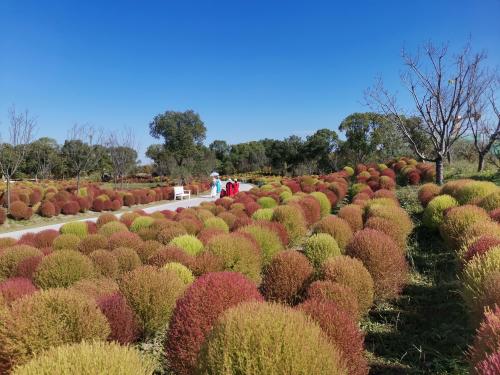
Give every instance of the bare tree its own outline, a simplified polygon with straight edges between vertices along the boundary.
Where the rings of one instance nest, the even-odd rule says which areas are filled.
[[[86,124],[82,125],[75,124],[69,131],[67,140],[65,142],[61,150],[68,168],[77,179],[77,195],[80,188],[80,183],[81,175],[95,167],[99,159],[100,155],[96,149],[96,146],[101,144],[102,140],[102,132],[98,131],[92,126]]]
[[[436,166],[436,183],[442,184],[444,173],[443,161],[448,155],[455,142],[467,132],[470,124],[469,118],[476,116],[472,111],[471,102],[475,96],[483,93],[486,88],[482,63],[486,57],[485,53],[472,54],[468,43],[459,54],[454,55],[449,52],[446,44],[438,48],[430,42],[423,47],[423,52],[412,55],[404,51],[402,55],[406,69],[401,78],[415,105],[415,110],[410,114],[420,116],[422,120],[422,130],[432,143],[432,154],[427,154],[419,148],[404,120],[408,115],[399,105],[395,95],[390,93],[383,85],[381,80],[373,87],[367,90],[366,95],[370,105],[374,105],[392,120],[409,142],[415,152],[422,160],[434,162]],[[422,55],[425,59],[426,65],[420,62]]]
[[[11,201],[11,190],[10,186],[12,177],[13,177],[26,156],[27,150],[31,141],[36,123],[35,118],[30,116],[28,109],[21,113],[17,113],[13,105],[8,111],[9,123],[8,132],[9,130],[9,138],[4,143],[0,138],[0,170],[6,180],[7,190],[7,208],[10,213]]]
[[[115,184],[120,180],[120,187],[123,188],[123,179],[136,165],[137,155],[136,148],[135,137],[131,129],[126,129],[121,132],[113,132],[109,134],[106,141],[107,151],[108,151],[113,169],[113,176]]]
[[[483,170],[486,156],[489,154],[493,146],[500,138],[500,112],[496,104],[496,100],[494,94],[493,84],[491,88],[485,96],[471,101],[470,105],[475,115],[469,118],[471,132],[474,142],[474,147],[478,156],[478,166],[477,171],[480,172]],[[495,84],[493,78],[490,83]]]

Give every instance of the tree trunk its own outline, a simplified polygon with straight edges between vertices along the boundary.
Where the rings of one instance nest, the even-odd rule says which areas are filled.
[[[80,186],[80,173],[78,173],[77,176],[77,184],[76,195],[78,195]]]
[[[444,172],[443,159],[440,155],[437,160],[436,158],[435,164],[436,168],[436,176],[435,180],[437,185],[442,185],[444,181],[444,176],[443,178]]]
[[[478,162],[478,166],[477,171],[480,172],[484,169],[485,154],[483,153],[479,153],[478,155],[479,159]]]
[[[10,213],[11,201],[10,176],[8,176],[6,177],[6,181],[7,199],[7,209],[8,213]]]
[[[451,164],[451,153],[452,152],[448,151],[446,156],[447,156],[448,165],[449,164]]]

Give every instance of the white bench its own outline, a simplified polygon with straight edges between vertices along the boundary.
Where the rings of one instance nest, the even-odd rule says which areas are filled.
[[[174,199],[175,201],[178,197],[182,200],[185,198],[183,197],[188,197],[188,199],[190,199],[191,191],[189,190],[185,190],[183,186],[175,186],[174,189]]]

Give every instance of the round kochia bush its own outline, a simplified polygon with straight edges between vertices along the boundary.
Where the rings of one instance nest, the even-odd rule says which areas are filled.
[[[290,243],[293,246],[300,244],[306,234],[307,230],[306,226],[306,222],[300,209],[296,207],[289,205],[283,205],[275,208],[273,212],[272,220],[277,222],[283,224],[286,230],[289,237]]]
[[[169,262],[162,267],[162,270],[166,271],[173,272],[187,285],[191,284],[195,279],[195,278],[191,270],[184,265],[178,262]]]
[[[208,243],[205,250],[215,255],[221,259],[224,269],[224,270],[231,271],[240,272],[256,282],[260,282],[261,278],[260,272],[261,270],[261,256],[259,250],[251,240],[242,235],[237,235],[240,233],[232,233],[213,237]]]
[[[460,204],[463,205],[477,202],[488,195],[498,190],[498,187],[493,182],[481,181],[474,181],[469,183],[458,189],[456,193],[456,197]]]
[[[167,272],[159,270],[152,266],[142,266],[124,275],[120,283],[120,290],[127,300],[128,304],[132,307],[139,321],[141,328],[146,335],[151,335],[161,329],[164,329],[168,323],[177,299],[184,291],[185,285],[181,279],[173,272]]]
[[[408,268],[404,254],[397,244],[388,235],[372,229],[364,229],[356,233],[346,249],[347,255],[357,258],[363,263],[372,276],[375,288],[375,299],[380,301],[394,298],[398,296],[407,279]]]
[[[62,234],[71,234],[75,235],[80,238],[83,238],[87,236],[88,232],[88,228],[86,222],[76,221],[75,222],[71,222],[67,223],[62,226],[61,225],[60,232]]]
[[[308,374],[312,375],[327,374],[347,374],[346,369],[341,358],[341,353],[330,342],[319,326],[303,313],[281,305],[255,302],[246,302],[228,310],[214,327],[212,332],[203,346],[198,359],[198,373],[219,374],[257,374],[262,369],[271,374]]]
[[[270,208],[263,208],[259,209],[252,214],[252,218],[255,220],[266,220],[271,221],[273,216],[274,209]]]
[[[20,277],[13,277],[15,278],[10,278],[0,283],[0,301],[2,298],[5,303],[9,304],[22,297],[34,293],[37,289],[33,284],[31,280],[26,278]]]
[[[0,281],[4,280],[14,275],[18,265],[25,259],[33,257],[42,256],[43,254],[40,250],[31,246],[25,245],[17,245],[6,249],[0,252]]]
[[[309,260],[315,268],[319,268],[328,258],[340,255],[341,254],[340,249],[337,243],[334,238],[330,235],[325,233],[319,233],[313,235],[306,240],[304,244],[304,253]]]
[[[18,375],[43,375],[66,374],[80,374],[97,375],[101,374],[118,375],[149,375],[154,372],[155,366],[152,360],[143,355],[137,350],[131,347],[123,346],[116,343],[97,342],[85,342],[69,345],[61,345],[39,355],[26,364],[15,369],[13,374]]]
[[[145,228],[149,228],[153,223],[154,222],[154,218],[147,216],[140,216],[136,218],[135,218],[132,223],[130,227],[130,231],[134,232],[138,232],[140,230]]]
[[[59,250],[63,249],[70,250],[68,249],[77,250],[79,245],[81,241],[81,238],[74,234],[61,234],[53,240],[53,242],[52,246],[53,250]]]
[[[245,301],[258,301],[263,300],[254,283],[243,275],[231,272],[217,272],[203,275],[188,288],[182,298],[178,300],[168,329],[166,347],[166,354],[170,365],[176,374],[180,375],[193,373],[199,351],[204,341],[219,317],[229,308]]]
[[[323,218],[315,224],[313,229],[314,233],[326,233],[332,236],[336,241],[341,251],[345,251],[344,250],[347,244],[352,238],[353,232],[348,222],[342,218],[332,215],[330,215]]]
[[[302,297],[308,282],[312,278],[314,270],[306,257],[298,251],[292,250],[287,250],[276,255],[265,269],[261,289],[263,294],[267,300],[285,303],[292,305],[299,301]]]
[[[500,374],[500,350],[495,353],[490,355],[483,360],[474,368],[475,374],[480,375],[495,375]]]
[[[432,199],[427,205],[424,211],[423,216],[423,222],[425,226],[431,229],[438,229],[442,223],[444,219],[444,212],[449,208],[458,206],[458,202],[452,196],[448,195],[441,195]]]
[[[95,270],[92,261],[87,257],[78,252],[71,250],[62,250],[53,253],[43,258],[34,275],[34,280],[36,285],[43,289],[62,287],[67,287],[80,280],[85,278],[89,278],[95,275]]]
[[[196,255],[202,251],[204,246],[202,242],[197,238],[195,236],[186,234],[187,235],[182,235],[174,238],[170,241],[169,245],[178,247],[185,251],[188,255]]]
[[[316,199],[320,205],[320,210],[322,218],[323,217],[329,215],[331,212],[331,204],[328,198],[324,193],[320,192],[314,192],[310,194],[310,195]]]
[[[494,210],[500,208],[500,189],[497,189],[496,191],[486,196],[479,201],[478,206],[482,207],[484,209],[489,212]]]
[[[364,357],[364,336],[358,327],[356,323],[347,312],[340,308],[335,303],[311,299],[298,306],[299,309],[316,321],[331,341],[340,351],[342,357],[347,367],[349,375],[367,375],[369,370],[366,359]]]
[[[500,307],[497,306],[493,311],[486,312],[484,316],[484,320],[477,331],[472,345],[469,350],[469,358],[472,369],[473,368],[488,357],[488,356],[493,354],[500,350]],[[478,375],[483,375],[482,373],[478,373]]]
[[[500,270],[500,246],[495,246],[482,255],[474,257],[471,261],[466,264],[462,275],[463,297],[467,305],[472,309],[477,308],[476,304],[478,299],[480,298],[483,292],[484,284],[489,275]]]
[[[229,232],[229,227],[228,225],[222,218],[218,217],[211,217],[204,221],[204,226],[205,228],[214,229],[218,229],[222,230],[227,233]]]
[[[9,314],[0,323],[4,327],[0,327],[2,345],[0,345],[0,358],[12,365],[22,364],[28,360],[32,355],[62,344],[79,342],[83,340],[105,340],[111,331],[105,316],[101,313],[93,300],[78,292],[62,289],[49,289],[51,290],[37,292],[27,297],[19,299],[13,303]]]
[[[124,273],[132,270],[140,266],[142,263],[136,251],[130,248],[124,247],[120,247],[112,250],[112,254],[117,258],[118,264],[119,273]]]
[[[114,278],[118,277],[119,271],[119,265],[117,257],[109,251],[100,249],[96,250],[89,254],[89,257],[92,261],[97,274],[99,274],[105,277]]]
[[[270,197],[262,197],[258,199],[257,202],[263,209],[268,209],[273,208],[277,206],[277,201]]]
[[[252,224],[239,229],[240,232],[247,233],[251,235],[259,245],[262,251],[262,262],[263,266],[268,265],[276,254],[283,250],[283,246],[279,237],[274,231],[269,228],[262,226],[258,224]]]
[[[358,304],[360,315],[366,315],[373,304],[374,296],[374,284],[371,275],[361,261],[357,259],[342,255],[328,259],[323,265],[321,271],[321,275],[322,279],[339,283],[350,288],[356,297]]]
[[[448,211],[442,223],[439,228],[441,236],[445,241],[448,246],[452,249],[457,249],[462,242],[464,233],[475,224],[481,221],[490,221],[490,217],[486,211],[474,205],[466,205],[452,208]]]
[[[350,204],[342,207],[338,212],[338,216],[346,221],[350,226],[353,232],[363,229],[363,209],[359,206],[354,204]]]
[[[111,221],[103,225],[98,229],[98,233],[106,237],[110,237],[113,233],[128,231],[128,227],[124,224],[118,221]]]
[[[308,287],[307,294],[308,299],[313,299],[321,301],[333,302],[338,306],[347,312],[357,321],[359,318],[359,309],[356,297],[353,292],[349,287],[339,283],[330,281],[315,281]]]

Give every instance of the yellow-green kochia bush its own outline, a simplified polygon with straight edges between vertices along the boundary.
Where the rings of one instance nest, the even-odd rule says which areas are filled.
[[[310,194],[310,195],[316,199],[319,202],[320,206],[321,217],[324,217],[330,214],[332,209],[331,204],[328,198],[324,193],[320,192],[314,192]]]
[[[271,221],[273,215],[274,209],[270,208],[261,208],[257,210],[252,214],[252,218],[255,220],[264,220]]]
[[[250,234],[255,240],[259,245],[262,252],[262,265],[265,266],[269,264],[272,259],[276,254],[284,249],[281,241],[279,237],[276,232],[267,227],[256,224],[251,224],[239,229],[241,232]]]
[[[325,233],[319,233],[313,235],[306,240],[304,244],[304,253],[314,267],[318,269],[328,258],[336,256],[341,255],[340,249],[337,243],[334,238],[330,235]]]
[[[461,277],[463,288],[462,294],[465,301],[469,308],[474,309],[478,299],[481,298],[483,291],[485,282],[491,274],[500,271],[500,246],[497,246],[490,249],[482,255],[476,256],[466,264],[464,271]]]
[[[269,197],[262,197],[258,199],[257,202],[262,208],[273,208],[277,206],[277,203],[273,198]]]
[[[423,216],[423,222],[426,227],[430,229],[438,229],[442,223],[444,219],[444,211],[450,208],[458,206],[459,204],[456,199],[449,195],[438,195],[430,201],[427,205],[424,211]]]
[[[191,284],[195,279],[195,278],[191,270],[184,265],[178,262],[169,262],[162,267],[162,270],[170,272],[173,272],[187,285]]]
[[[56,346],[68,343],[75,343],[85,340],[106,340],[110,332],[110,327],[106,318],[101,312],[93,299],[77,291],[62,289],[49,289],[51,290],[37,292],[27,297],[19,299],[12,304],[11,309],[0,321],[0,363],[13,365],[22,364],[38,353]]]
[[[43,254],[40,250],[34,247],[26,245],[17,245],[6,249],[0,252],[0,282],[12,276],[16,270],[18,264],[24,260],[31,257],[42,256]]]
[[[77,221],[73,222],[70,222],[63,225],[60,229],[60,233],[63,234],[73,234],[79,237],[80,238],[84,238],[88,233],[88,227],[86,223],[81,221]]]
[[[73,374],[100,375],[104,374],[109,375],[149,375],[153,373],[155,369],[155,365],[152,360],[135,349],[128,346],[123,346],[113,342],[84,342],[75,344],[58,346],[37,356],[25,365],[16,368],[12,373],[16,375],[36,375]]]
[[[275,208],[273,212],[272,220],[283,224],[286,230],[290,240],[290,245],[294,246],[299,245],[302,241],[307,232],[306,223],[305,219],[302,212],[298,207],[287,205],[283,205]]]
[[[170,241],[169,245],[176,246],[184,250],[187,254],[192,255],[196,255],[203,250],[203,243],[195,236],[186,234],[186,235],[177,236]]]
[[[474,181],[469,183],[458,189],[456,193],[456,197],[460,204],[463,205],[473,203],[500,189],[493,182],[483,181]]]
[[[330,343],[327,337],[316,323],[302,312],[277,304],[254,302],[245,302],[230,309],[220,318],[203,346],[198,359],[197,374],[219,374],[223,375],[236,374],[258,375],[264,372],[270,374],[300,374],[317,375],[328,374],[332,375],[343,374],[347,375],[347,371],[341,359],[341,355],[338,349]]]
[[[218,217],[212,217],[204,221],[204,227],[207,228],[218,229],[222,230],[227,233],[229,232],[229,227],[225,221],[222,218]]]

